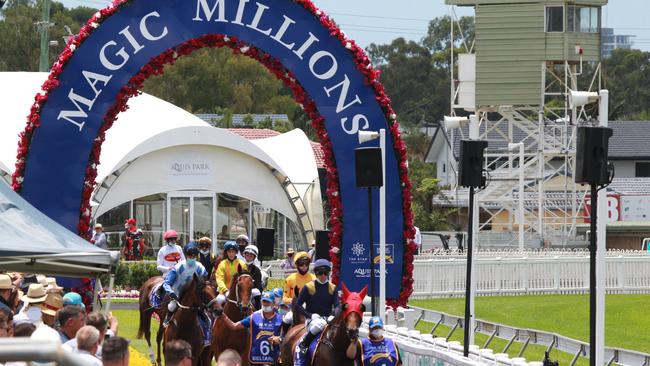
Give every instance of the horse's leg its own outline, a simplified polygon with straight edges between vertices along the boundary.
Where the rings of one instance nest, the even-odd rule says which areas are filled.
[[[157,365],[162,366],[161,359],[161,348],[164,347],[164,342],[161,347],[161,342],[163,339],[164,329],[163,331],[162,322],[159,326],[156,337],[157,347],[157,357],[156,362],[157,360]]]

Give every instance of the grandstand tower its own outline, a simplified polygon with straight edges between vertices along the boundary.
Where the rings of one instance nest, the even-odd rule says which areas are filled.
[[[457,70],[452,70],[451,93],[451,116],[474,114],[479,122],[479,138],[490,142],[486,154],[489,185],[478,195],[475,222],[479,232],[479,247],[497,236],[499,245],[517,246],[519,224],[524,226],[526,247],[543,245],[576,246],[576,224],[582,222],[586,188],[572,183],[575,163],[576,130],[579,125],[597,125],[598,108],[571,108],[570,90],[597,91],[601,89],[601,8],[608,0],[445,0],[446,4],[452,5],[452,34],[462,32],[455,15],[455,6],[472,6],[475,11],[475,39],[470,41],[462,33],[461,52],[451,56],[459,61]],[[519,149],[512,151],[517,143],[524,143],[524,158],[520,161]],[[466,138],[466,128],[455,133],[457,138]],[[517,219],[523,202],[523,222]],[[520,174],[523,174],[523,192],[520,188]],[[464,190],[457,189],[457,194],[463,196]]]

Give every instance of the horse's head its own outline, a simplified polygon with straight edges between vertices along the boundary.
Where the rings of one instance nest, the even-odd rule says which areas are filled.
[[[237,273],[232,280],[229,292],[228,301],[237,305],[241,313],[247,313],[251,307],[252,291],[254,287],[254,281],[250,273],[242,269],[239,264]]]
[[[362,303],[367,293],[367,286],[363,288],[360,292],[352,292],[346,287],[344,283],[341,283],[342,293],[342,320],[345,325],[347,334],[351,338],[356,338],[360,326],[363,318],[363,314],[365,310],[365,305]]]
[[[194,274],[194,282],[196,283],[195,290],[198,296],[201,303],[200,305],[204,307],[211,312],[215,311],[220,308],[219,304],[217,303],[216,299],[218,295],[218,291],[216,287],[212,281],[206,281],[201,277]]]

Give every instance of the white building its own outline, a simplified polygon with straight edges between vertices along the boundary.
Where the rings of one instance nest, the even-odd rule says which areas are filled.
[[[257,227],[276,228],[276,253],[281,254],[285,246],[306,248],[315,230],[324,229],[323,207],[316,158],[319,146],[309,141],[304,132],[298,129],[282,134],[268,130],[240,130],[215,128],[190,113],[151,95],[144,94],[129,101],[130,109],[120,115],[110,130],[102,147],[101,164],[98,168],[97,187],[92,198],[94,220],[103,224],[111,236],[111,244],[119,246],[119,234],[127,217],[135,217],[154,249],[162,243],[162,233],[169,228],[177,229],[183,242],[205,236],[211,237],[216,244],[245,233],[254,240]],[[43,73],[0,73],[1,128],[0,139],[0,177],[9,182],[13,171],[19,132],[23,129],[34,97],[47,74]]]

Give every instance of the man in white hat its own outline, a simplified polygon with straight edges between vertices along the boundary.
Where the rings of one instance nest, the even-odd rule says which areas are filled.
[[[29,285],[27,293],[20,298],[23,301],[25,310],[14,317],[14,323],[17,324],[24,322],[28,322],[38,326],[38,324],[42,322],[42,315],[40,305],[45,301],[47,294],[43,285],[39,283],[33,283]]]
[[[107,249],[107,239],[106,235],[103,231],[103,227],[101,223],[96,223],[94,227],[94,232],[92,237],[90,241],[92,243],[96,246],[103,249]]]
[[[0,274],[0,311],[6,314],[8,317],[13,315],[13,304],[9,303],[11,297],[14,290],[13,284],[11,280],[11,277],[5,274]]]

